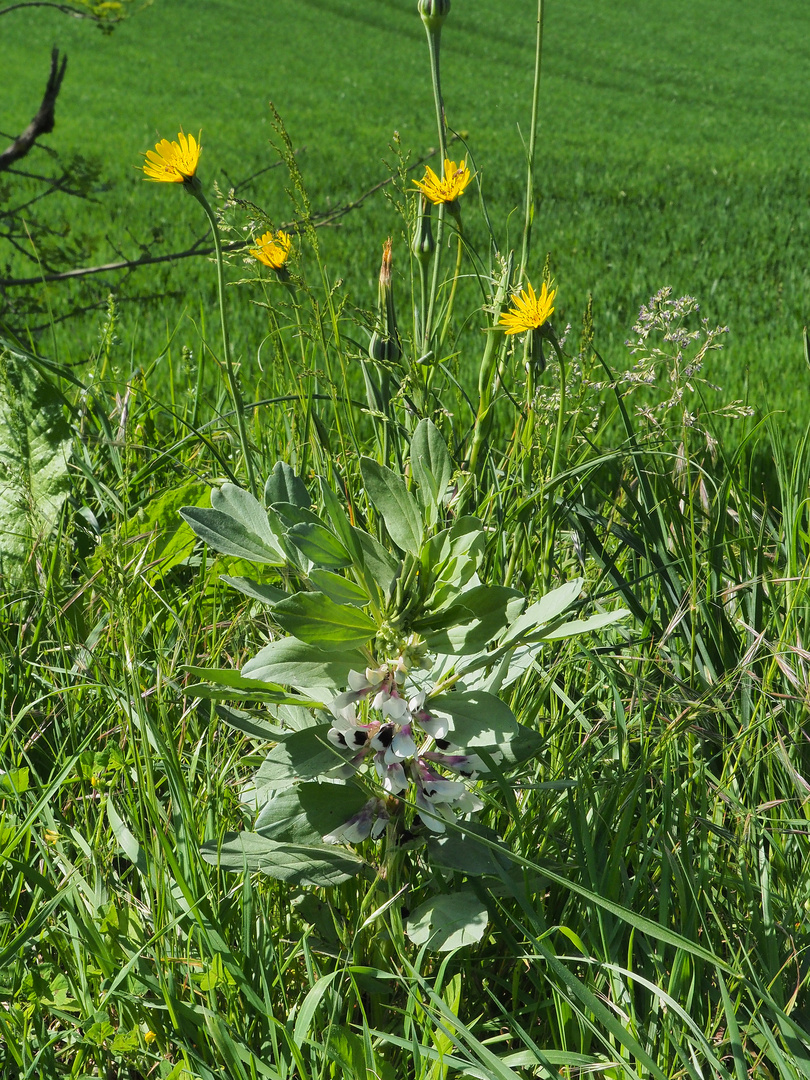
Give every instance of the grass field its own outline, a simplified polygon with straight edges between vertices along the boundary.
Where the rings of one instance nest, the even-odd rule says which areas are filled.
[[[490,248],[476,182],[434,194],[433,227],[452,241],[408,262],[399,207],[378,193],[332,228],[296,234],[289,264],[248,267],[200,258],[133,272],[108,304],[113,277],[48,288],[36,354],[0,329],[0,1077],[5,1080],[806,1080],[810,1073],[810,738],[810,452],[800,331],[807,288],[803,172],[807,156],[801,5],[678,4],[549,3],[537,163],[539,207],[527,273],[542,298],[519,291],[525,172],[518,129],[529,126],[536,5],[455,0],[444,30],[444,90],[451,126],[463,131],[498,243]],[[97,156],[110,187],[95,203],[52,203],[80,262],[183,247],[204,233],[208,194],[274,164],[268,98],[284,113],[297,153],[253,181],[249,195],[282,223],[300,166],[316,208],[340,206],[383,177],[393,130],[418,158],[436,139],[426,43],[413,0],[196,3],[159,0],[107,39],[40,9],[0,16],[0,67],[14,96],[6,126],[21,128],[38,100],[53,39],[71,54],[54,143]],[[202,162],[183,161],[184,184],[144,184],[137,155],[182,127],[203,132]],[[760,423],[714,415],[705,377],[760,409],[784,409]],[[61,319],[73,302],[101,304],[84,321]],[[550,299],[542,267],[546,251],[560,292]],[[701,296],[706,325],[679,293]],[[720,353],[714,323],[732,326]],[[595,326],[579,323],[592,293]]]
[[[757,408],[785,408],[787,425],[801,422],[795,396],[807,382],[799,334],[806,318],[808,233],[806,179],[810,157],[801,36],[805,12],[800,0],[767,7],[721,0],[708,7],[689,0],[664,14],[653,0],[609,6],[578,0],[549,8],[543,75],[537,252],[548,251],[560,288],[560,316],[578,326],[588,293],[593,292],[598,344],[614,366],[627,364],[623,343],[640,305],[662,285],[697,296],[709,321],[729,324],[732,336],[712,375],[733,398],[748,395]],[[326,1],[158,2],[107,38],[55,14],[18,12],[4,18],[0,54],[5,86],[3,128],[16,131],[27,122],[44,84],[49,46],[56,41],[70,56],[53,145],[96,155],[111,186],[100,206],[63,203],[58,213],[69,221],[85,265],[138,254],[141,243],[158,253],[182,249],[205,230],[193,204],[143,183],[133,167],[158,133],[203,129],[205,183],[234,184],[273,162],[267,101],[272,98],[288,124],[316,210],[345,203],[387,175],[382,162],[395,129],[416,158],[436,143],[422,31],[407,0],[364,0],[350,5]],[[527,131],[533,47],[531,13],[523,6],[468,0],[457,4],[443,53],[448,123],[465,134],[498,236],[505,238],[521,201],[523,170],[519,129]],[[90,280],[79,293],[61,284],[48,291],[58,313],[72,296],[100,300],[110,288],[145,298],[173,292],[174,302],[155,301],[126,308],[122,331],[140,364],[163,347],[168,326],[182,325],[176,342],[194,344],[197,334],[181,313],[195,315],[199,296],[213,297],[212,272],[204,260],[186,260],[174,267]],[[371,306],[379,245],[399,220],[379,193],[322,238],[331,278],[343,277],[353,303]],[[243,191],[279,221],[288,215],[282,169],[263,175]],[[252,354],[262,325],[243,297],[235,302],[239,347]],[[95,337],[89,329],[61,345],[76,361]],[[466,227],[480,240],[482,223],[468,210]],[[17,257],[12,270],[29,276],[33,268]]]

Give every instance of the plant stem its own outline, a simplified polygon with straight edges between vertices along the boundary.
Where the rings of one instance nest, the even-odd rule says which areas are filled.
[[[431,73],[438,132],[440,160],[439,175],[444,176],[444,164],[446,157],[446,138],[444,108],[441,92],[440,71],[440,47],[441,29],[432,30],[426,27],[429,49]],[[430,350],[433,318],[438,285],[446,208],[445,203],[439,203],[432,279],[427,310],[424,317],[423,355]]]
[[[536,48],[530,137],[529,142],[526,199],[519,280],[523,279],[526,272],[530,248],[531,232],[534,213],[534,171],[539,103],[539,92],[541,71],[543,36],[544,8],[544,0],[538,0],[537,13]]]
[[[237,425],[249,491],[255,496],[257,495],[255,477],[245,424],[244,406],[231,359],[224,292],[224,269],[221,242],[214,212],[201,190],[196,186],[187,189],[195,196],[206,214],[210,225],[215,247],[220,318],[223,350],[230,393],[236,415]]]

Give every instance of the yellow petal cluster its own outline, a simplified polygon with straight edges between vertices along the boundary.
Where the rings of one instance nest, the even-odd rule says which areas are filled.
[[[527,289],[512,297],[513,307],[501,315],[500,324],[506,328],[505,334],[516,334],[539,328],[547,322],[554,310],[553,303],[557,290],[549,290],[547,284],[543,282],[539,295],[536,295],[531,284],[527,282]]]
[[[275,234],[271,232],[264,233],[257,241],[258,247],[250,250],[250,254],[263,264],[277,271],[282,269],[288,261],[291,252],[292,244],[291,237],[282,230],[278,230]]]
[[[184,183],[191,180],[195,175],[201,152],[200,140],[191,135],[187,136],[181,131],[176,142],[163,139],[157,143],[155,149],[146,153],[146,161],[142,168],[146,179],[159,182]]]
[[[440,179],[437,174],[427,165],[423,181],[414,181],[415,186],[434,204],[452,203],[461,196],[471,180],[471,174],[465,159],[458,164],[446,158],[444,164],[444,176]]]

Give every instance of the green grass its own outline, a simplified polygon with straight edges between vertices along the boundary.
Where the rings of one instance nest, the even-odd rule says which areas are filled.
[[[560,289],[560,316],[577,326],[590,291],[602,348],[615,367],[628,363],[623,344],[641,303],[664,284],[699,297],[709,321],[730,324],[732,337],[712,376],[734,397],[748,396],[756,407],[787,409],[786,423],[800,425],[805,414],[794,398],[806,381],[800,342],[808,289],[805,190],[810,140],[803,96],[802,2],[747,7],[725,0],[710,7],[689,1],[665,13],[651,0],[627,6],[579,2],[549,6],[541,101],[537,259],[548,249]],[[2,123],[15,130],[26,123],[43,85],[49,45],[56,40],[71,56],[52,143],[65,151],[93,152],[112,188],[99,206],[62,205],[86,264],[138,253],[141,242],[160,253],[184,248],[204,230],[197,211],[180,193],[143,185],[133,167],[158,133],[172,136],[179,126],[204,133],[203,178],[226,187],[273,162],[267,99],[273,99],[288,124],[316,210],[343,204],[387,174],[382,162],[395,129],[416,157],[436,143],[423,32],[408,0],[339,4],[322,2],[174,3],[150,6],[107,39],[57,15],[17,13],[4,18],[0,57],[11,91]],[[511,209],[522,205],[522,151],[518,128],[527,131],[533,45],[531,14],[477,0],[456,5],[442,43],[448,121],[466,134],[502,245],[517,228]],[[181,327],[176,343],[196,346],[195,332],[181,315],[197,316],[200,297],[213,297],[212,269],[202,260],[185,260],[173,269],[139,270],[130,278],[91,279],[79,293],[62,284],[48,291],[58,313],[72,296],[103,301],[108,288],[151,299],[127,309],[123,321],[141,364],[165,345],[167,328]],[[371,306],[380,243],[400,222],[379,193],[322,238],[330,276],[343,278],[353,303]],[[280,170],[262,175],[247,192],[278,221],[290,216]],[[243,296],[236,305],[239,347],[251,356],[263,326]],[[71,332],[70,360],[81,359],[94,332]],[[481,221],[467,201],[466,226],[480,241]],[[14,271],[31,273],[18,258]]]
[[[347,295],[372,306],[382,237],[400,228],[396,209],[380,197],[319,236],[322,257],[302,238],[297,288],[239,286],[231,321],[246,392],[273,400],[247,414],[250,452],[263,479],[280,459],[297,468],[322,519],[341,520],[336,505],[391,549],[396,527],[376,505],[361,454],[414,481],[409,443],[419,417],[431,417],[449,445],[453,472],[437,528],[475,514],[486,534],[480,580],[518,588],[532,600],[582,575],[582,614],[627,606],[632,616],[599,632],[543,645],[533,666],[499,695],[536,737],[538,750],[515,770],[494,771],[478,785],[495,854],[487,872],[428,846],[417,822],[392,845],[363,844],[364,872],[335,887],[306,887],[209,863],[200,848],[254,824],[241,792],[272,744],[226,723],[187,666],[215,668],[227,679],[284,629],[282,613],[226,586],[222,575],[251,575],[291,593],[305,580],[302,567],[253,566],[198,542],[177,516],[180,505],[207,505],[209,487],[246,475],[218,353],[213,265],[203,261],[134,276],[127,285],[167,296],[109,311],[101,333],[71,323],[49,326],[40,343],[62,366],[0,348],[0,1074],[4,1079],[213,1080],[441,1079],[804,1080],[810,1071],[808,796],[809,439],[796,439],[802,274],[797,194],[804,142],[792,29],[802,9],[752,10],[734,42],[725,36],[739,5],[684,6],[665,24],[651,2],[615,10],[589,4],[552,6],[548,16],[534,281],[548,247],[572,332],[566,346],[567,398],[559,394],[563,361],[548,349],[546,372],[480,329],[493,320],[468,282],[459,291],[443,363],[416,364],[410,351],[407,261],[397,262],[398,311],[406,347],[400,360],[359,370],[367,316],[327,285],[345,272]],[[56,31],[72,52],[58,133],[104,159],[114,190],[74,216],[94,259],[109,255],[97,237],[164,228],[166,248],[204,231],[199,208],[178,189],[144,184],[130,166],[154,135],[204,126],[206,182],[245,175],[268,161],[265,97],[283,109],[316,207],[345,200],[375,179],[391,127],[418,150],[433,139],[424,37],[409,3],[314,4],[190,5],[163,0],[107,40],[45,17],[25,49],[44,55]],[[497,233],[520,240],[521,164],[515,122],[527,125],[532,14],[457,0],[445,30],[445,95],[452,122],[467,130]],[[709,352],[704,374],[742,391],[748,361],[752,403],[791,399],[791,414],[711,447],[705,436],[725,433],[697,392],[644,418],[628,381],[611,385],[592,346],[613,363],[639,303],[663,283],[704,297],[709,322],[740,322],[725,353]],[[485,904],[487,927],[477,942],[447,955],[418,948],[403,930],[410,912],[439,892]],[[62,481],[65,504],[52,529],[35,528],[16,564],[14,530],[27,531],[51,472]],[[0,44],[20,99],[38,95],[38,80],[8,34]],[[417,612],[427,571],[404,559],[396,614]],[[283,220],[289,178],[281,168],[263,176],[254,196]],[[461,202],[467,236],[486,267],[485,233],[472,190]],[[663,405],[690,377],[657,374],[645,400]],[[579,313],[593,291],[596,335],[579,346]],[[227,702],[266,725],[269,709],[235,697]],[[201,355],[208,392],[198,402],[191,391]],[[478,386],[482,354],[494,342],[493,367]],[[688,48],[701,31],[705,64]],[[38,371],[54,385],[30,393]],[[647,347],[675,351],[658,333]],[[180,319],[169,355],[158,354]],[[69,462],[47,453],[68,444]],[[748,93],[734,129],[734,102]]]

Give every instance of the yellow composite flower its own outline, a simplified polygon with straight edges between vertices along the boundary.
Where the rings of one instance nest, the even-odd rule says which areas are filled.
[[[549,290],[544,280],[539,295],[536,295],[531,284],[527,282],[527,289],[512,297],[513,307],[501,314],[500,324],[505,327],[505,334],[517,334],[542,327],[548,321],[554,310],[553,303],[557,289]]]
[[[193,135],[186,136],[181,130],[176,143],[163,139],[157,143],[155,149],[145,153],[146,161],[142,168],[146,179],[157,182],[186,183],[194,178],[202,149],[199,142],[199,135],[196,140]]]
[[[465,159],[458,164],[446,158],[444,164],[444,176],[440,179],[437,174],[427,165],[423,181],[413,181],[417,188],[434,204],[453,203],[461,196],[472,178]]]
[[[292,246],[291,237],[281,229],[274,233],[268,232],[259,238],[257,248],[250,249],[250,254],[263,264],[277,271],[283,269],[289,258]]]

